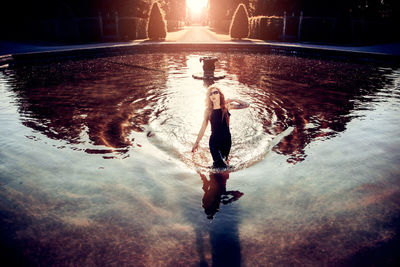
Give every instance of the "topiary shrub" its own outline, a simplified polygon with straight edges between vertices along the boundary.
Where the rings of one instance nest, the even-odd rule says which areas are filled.
[[[167,34],[166,23],[162,12],[157,2],[154,2],[151,7],[147,26],[147,35],[149,39],[157,40],[160,39],[165,39]]]
[[[231,23],[229,32],[231,37],[231,38],[235,39],[237,38],[238,39],[247,38],[249,34],[249,30],[248,13],[246,8],[244,4],[239,4],[233,16]]]

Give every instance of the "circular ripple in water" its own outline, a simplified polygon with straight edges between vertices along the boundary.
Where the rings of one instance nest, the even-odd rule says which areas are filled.
[[[33,129],[32,140],[43,140],[47,138],[64,141],[65,145],[92,154],[99,154],[108,159],[125,157],[138,152],[132,148],[140,149],[138,133],[143,133],[151,143],[168,155],[173,155],[191,168],[198,169],[206,168],[212,164],[208,148],[209,126],[197,152],[193,154],[191,150],[202,122],[205,105],[205,92],[208,84],[192,78],[192,74],[203,72],[198,58],[207,54],[184,52],[180,53],[159,53],[127,55],[85,60],[74,60],[8,69],[3,72],[4,79],[11,89],[23,125]],[[224,79],[216,81],[215,85],[219,86],[227,98],[240,98],[250,103],[250,108],[232,111],[231,121],[232,145],[229,163],[234,166],[234,170],[241,169],[256,163],[271,151],[287,156],[287,161],[294,164],[306,158],[305,147],[313,141],[329,138],[345,130],[348,122],[358,116],[357,109],[373,108],[373,100],[384,86],[391,83],[391,69],[380,68],[374,65],[273,55],[236,53],[209,53],[219,58],[216,67],[217,73],[227,75]]]
[[[206,88],[202,81],[194,80],[191,76],[192,72],[196,70],[199,56],[195,55],[187,58],[186,67],[182,68],[171,64],[169,77],[166,87],[155,93],[154,97],[157,103],[148,125],[149,136],[152,143],[164,150],[167,154],[172,154],[179,158],[186,164],[191,167],[202,170],[213,164],[208,147],[208,142],[210,134],[210,126],[209,124],[197,152],[192,153],[191,149],[201,126],[205,108]],[[232,136],[232,146],[230,156],[230,164],[234,170],[242,169],[255,163],[264,157],[266,153],[284,137],[291,132],[292,128],[288,126],[283,133],[274,133],[272,129],[278,122],[274,107],[265,106],[266,101],[271,103],[279,100],[271,100],[269,95],[266,91],[262,102],[258,102],[249,97],[250,93],[263,94],[255,88],[251,88],[235,80],[235,76],[227,75],[226,79],[218,81],[215,85],[220,87],[226,98],[237,98],[242,99],[250,103],[250,108],[231,111],[230,127]],[[282,109],[280,113],[286,113]]]

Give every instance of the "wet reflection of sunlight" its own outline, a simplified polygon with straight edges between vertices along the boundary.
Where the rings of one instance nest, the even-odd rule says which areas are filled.
[[[199,61],[200,55],[188,55],[176,60],[170,60],[169,75],[164,92],[157,96],[158,102],[148,129],[153,143],[169,154],[173,154],[191,168],[204,171],[212,162],[208,147],[208,141],[211,133],[209,124],[200,145],[198,153],[191,153],[191,149],[203,122],[205,109],[206,89],[210,84],[200,80],[193,79],[191,74],[203,74],[202,66]],[[251,104],[250,108],[239,110],[232,110],[231,125],[230,124],[233,142],[230,157],[230,161],[235,170],[243,169],[257,162],[264,157],[266,153],[270,152],[273,146],[290,133],[291,129],[280,134],[265,130],[264,120],[268,120],[273,125],[276,120],[276,115],[268,109],[265,109],[265,104],[256,102],[247,94],[251,91],[260,91],[256,88],[251,88],[239,82],[237,75],[227,75],[224,79],[215,81],[214,85],[219,87],[227,99],[241,99]],[[221,59],[216,65],[216,73],[226,75],[221,69],[228,63]]]
[[[191,153],[190,151],[203,121],[205,94],[206,90],[203,85],[203,81],[193,79],[191,74],[202,72],[202,67],[199,61],[200,56],[195,55],[186,57],[179,62],[172,62],[169,71],[169,78],[165,90],[161,96],[158,96],[158,101],[157,106],[149,125],[149,130],[152,134],[150,140],[155,143],[168,153],[173,152],[174,156],[186,158],[183,161],[190,164]],[[207,135],[202,139],[201,147],[208,147],[205,142],[208,139]]]
[[[149,127],[152,142],[169,154],[173,154],[187,165],[197,170],[208,168],[212,163],[208,147],[208,141],[211,133],[209,124],[201,141],[198,152],[192,154],[191,149],[203,122],[204,116],[207,84],[202,80],[193,79],[192,74],[202,73],[202,66],[199,61],[200,55],[189,55],[183,59],[171,61],[169,71],[169,77],[164,91],[158,98],[158,103]],[[260,107],[254,105],[250,108],[241,110],[232,110],[231,129],[233,140],[231,152],[231,162],[235,170],[241,169],[258,161],[269,151],[271,142],[275,136],[267,133],[263,130],[262,118],[273,116],[260,111],[264,110],[264,106]],[[250,103],[253,101],[244,94],[251,89],[237,81],[236,75],[216,81],[214,85],[219,87],[227,98],[244,100]],[[217,73],[220,69],[217,63]]]
[[[216,56],[219,60],[216,64],[216,75],[223,74],[225,78],[214,82],[228,98],[237,98],[250,102],[250,108],[242,110],[233,110],[231,120],[232,145],[229,162],[238,170],[245,168],[258,162],[271,151],[289,156],[288,162],[295,163],[306,159],[305,147],[314,140],[325,140],[346,129],[346,125],[356,114],[352,109],[371,101],[378,94],[373,94],[360,98],[359,86],[370,91],[384,83],[384,76],[368,75],[375,70],[363,65],[329,63],[316,67],[316,60],[299,60],[291,57],[251,55],[236,53],[197,53],[145,54],[114,56],[104,60],[81,60],[32,68],[18,68],[7,75],[14,89],[23,124],[51,139],[64,140],[75,148],[90,154],[99,154],[108,159],[129,157],[133,151],[141,147],[143,137],[170,156],[184,163],[192,170],[209,166],[211,158],[208,150],[209,126],[200,144],[199,153],[192,154],[191,149],[202,123],[205,106],[205,90],[209,83],[191,78],[193,74],[203,74],[202,65],[199,61],[200,56]],[[355,82],[341,82],[339,87],[334,86],[332,81],[346,81],[347,73],[355,68]],[[387,69],[380,69],[383,74],[390,74]],[[146,68],[136,68],[138,62]],[[309,67],[303,69],[303,63]],[[363,77],[372,77],[370,81]],[[319,70],[323,65],[324,71]]]
[[[135,261],[153,267],[161,262],[169,266],[195,266],[197,261],[214,266],[242,264],[248,266],[273,265],[318,265],[322,261],[331,266],[359,251],[374,252],[377,246],[396,243],[399,208],[398,149],[400,141],[398,119],[400,105],[399,72],[389,69],[377,70],[375,66],[325,61],[268,55],[236,53],[213,53],[219,60],[216,70],[225,72],[226,78],[215,82],[228,98],[238,98],[250,102],[250,108],[232,111],[231,128],[233,143],[230,163],[244,168],[230,176],[226,187],[227,176],[218,178],[204,170],[204,177],[191,172],[211,162],[208,149],[209,125],[194,161],[190,151],[203,120],[205,92],[204,81],[192,79],[192,74],[202,72],[198,59],[206,53],[181,52],[177,53],[140,54],[112,57],[109,61],[81,60],[39,66],[10,69],[0,74],[0,190],[0,198],[4,211],[1,220],[3,232],[20,248],[23,255],[42,265],[66,265],[71,258],[79,266],[95,261],[99,265],[128,265]],[[130,68],[128,63],[145,65],[147,69]],[[122,160],[102,160],[118,153]],[[284,164],[289,157],[300,164]],[[267,160],[257,161],[257,156],[267,155]],[[87,255],[82,253],[84,247],[90,248]],[[125,63],[111,65],[111,61]],[[162,72],[149,70],[159,68]]]
[[[198,125],[198,128],[200,128],[203,118],[205,103],[205,95],[206,89],[202,86],[197,88],[193,88],[193,79],[189,79],[184,81],[185,82],[184,87],[186,90],[191,91],[192,98],[189,104],[188,102],[187,108],[193,112],[191,113],[185,112],[186,117],[187,121],[192,121],[194,126]],[[199,56],[190,56],[187,58],[188,74],[202,72],[202,67],[199,61]],[[194,129],[195,131],[198,129]]]

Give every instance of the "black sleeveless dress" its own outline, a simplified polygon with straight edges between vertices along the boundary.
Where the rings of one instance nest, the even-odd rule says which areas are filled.
[[[227,160],[230,151],[231,145],[231,136],[228,124],[227,124],[225,116],[222,120],[222,109],[213,109],[210,117],[211,129],[212,132],[209,141],[209,148],[214,162],[212,167],[219,168],[226,168],[227,166],[223,159]],[[228,111],[228,117],[230,114]]]

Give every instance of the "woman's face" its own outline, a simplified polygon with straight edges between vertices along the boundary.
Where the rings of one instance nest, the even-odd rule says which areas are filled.
[[[210,90],[209,94],[210,100],[214,103],[218,103],[220,100],[220,94],[218,90],[214,88]]]

